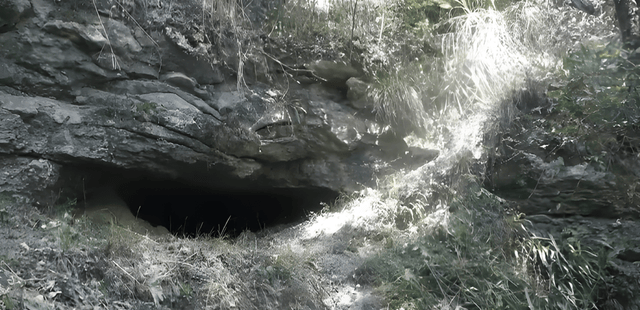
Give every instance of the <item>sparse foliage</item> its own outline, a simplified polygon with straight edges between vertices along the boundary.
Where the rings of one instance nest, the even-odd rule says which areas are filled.
[[[578,50],[567,55],[564,62],[564,70],[566,74],[560,82],[555,84],[555,89],[549,92],[550,96],[557,100],[557,110],[565,115],[564,120],[567,125],[557,128],[569,134],[580,136],[589,132],[591,126],[598,126],[610,131],[633,126],[640,123],[640,70],[637,65],[627,59],[628,52],[612,43],[607,45],[583,46]]]
[[[356,278],[363,283],[376,284],[387,297],[392,308],[418,309],[440,308],[448,304],[451,308],[472,306],[482,309],[494,308],[507,309],[551,309],[594,308],[597,301],[602,300],[608,253],[596,254],[581,248],[577,241],[565,240],[556,242],[553,238],[532,238],[520,214],[505,210],[498,199],[476,185],[472,185],[469,193],[455,200],[450,207],[452,214],[448,221],[409,244],[397,247],[372,258],[356,272]]]

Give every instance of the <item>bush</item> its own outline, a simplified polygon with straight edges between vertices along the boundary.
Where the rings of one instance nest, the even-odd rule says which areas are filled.
[[[607,253],[595,254],[584,249],[574,240],[556,241],[553,237],[547,238],[531,237],[520,215],[504,209],[499,199],[473,183],[468,194],[451,203],[449,220],[433,231],[425,234],[416,241],[384,252],[367,262],[354,273],[358,281],[379,286],[391,308],[420,309],[446,308],[511,309],[551,309],[594,308],[604,289],[605,268],[608,258]]]
[[[376,82],[373,87],[369,92],[369,97],[372,102],[376,116],[382,121],[390,125],[395,132],[405,135],[413,131],[424,133],[427,126],[427,122],[428,118],[424,108],[418,83],[416,83],[415,78],[419,77],[419,73],[407,72],[410,70],[404,70],[401,72],[382,74],[376,78]]]
[[[452,0],[403,0],[396,3],[395,10],[402,19],[402,23],[405,28],[412,28],[418,26],[418,24],[427,20],[432,24],[440,22],[443,18],[447,17],[450,10],[456,6],[456,1]]]
[[[566,73],[561,82],[555,84],[555,88],[549,92],[549,97],[556,99],[558,111],[569,126],[558,126],[563,132],[574,135],[581,135],[589,131],[592,126],[600,127],[605,130],[613,130],[637,125],[640,121],[638,117],[640,113],[640,69],[626,58],[627,52],[614,43],[605,45],[582,46],[580,50],[568,54],[564,60],[564,69]]]

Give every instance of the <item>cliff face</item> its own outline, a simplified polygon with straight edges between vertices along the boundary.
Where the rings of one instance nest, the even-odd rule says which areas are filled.
[[[289,77],[279,69],[283,62],[258,54],[262,47],[257,32],[229,33],[224,20],[215,21],[216,15],[188,2],[170,6],[161,2],[86,1],[12,0],[0,2],[0,116],[0,152],[2,169],[21,167],[25,172],[33,165],[50,167],[51,176],[35,188],[43,189],[61,185],[57,171],[69,167],[87,167],[86,172],[104,168],[126,175],[133,171],[188,181],[199,186],[218,187],[231,186],[240,188],[251,182],[278,188],[322,188],[334,191],[351,191],[372,180],[394,161],[409,166],[412,157],[403,141],[383,129],[360,99],[356,105],[346,98],[346,80],[358,74],[357,70],[338,63],[329,66],[321,61],[309,67],[307,76]],[[254,24],[269,7],[269,2],[256,2],[249,17]],[[18,192],[24,189],[2,179],[0,190]],[[289,59],[288,65],[304,69],[301,59]],[[429,158],[418,156],[421,162],[436,155],[427,152]],[[243,49],[243,44],[253,45],[253,49]],[[212,28],[205,28],[205,17]]]

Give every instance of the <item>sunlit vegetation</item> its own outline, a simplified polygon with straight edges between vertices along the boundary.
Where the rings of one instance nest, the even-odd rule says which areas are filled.
[[[610,26],[576,11],[560,11],[550,3],[541,1],[537,2],[453,1],[432,1],[410,0],[385,2],[367,1],[330,1],[322,2],[299,0],[287,2],[271,12],[266,30],[272,38],[289,42],[285,47],[307,46],[299,50],[312,49],[315,53],[350,63],[363,72],[365,80],[370,83],[369,100],[379,118],[403,135],[415,131],[420,134],[443,131],[441,127],[456,127],[455,121],[475,111],[489,107],[523,84],[527,76],[544,76],[561,68],[564,54],[578,43],[571,35],[576,32],[592,33],[591,41],[609,39],[614,29],[602,30]],[[557,40],[565,40],[566,44],[557,44]],[[554,34],[548,29],[558,29]],[[309,61],[315,60],[311,54]]]
[[[98,252],[107,270],[101,283],[93,283],[106,294],[142,299],[160,306],[200,297],[203,306],[224,309],[276,308],[290,296],[304,296],[309,304],[322,306],[326,282],[316,261],[342,253],[365,258],[352,275],[357,284],[373,288],[391,309],[590,309],[606,298],[605,285],[609,253],[583,248],[576,239],[559,240],[533,233],[523,215],[511,209],[504,201],[481,188],[471,165],[482,166],[481,122],[497,114],[499,104],[521,87],[527,87],[526,79],[549,81],[553,89],[548,93],[565,124],[556,123],[558,132],[575,136],[586,135],[594,126],[614,130],[637,125],[640,113],[639,72],[624,50],[602,42],[610,38],[606,26],[577,12],[560,12],[548,2],[527,1],[510,3],[435,0],[361,1],[332,1],[320,6],[317,1],[295,0],[282,2],[270,11],[263,29],[271,38],[288,42],[286,47],[345,60],[360,69],[370,86],[367,97],[377,117],[403,136],[412,133],[415,144],[426,143],[440,147],[443,155],[430,167],[412,172],[400,171],[380,181],[378,187],[346,195],[319,214],[314,214],[290,236],[280,234],[267,242],[248,231],[235,238],[203,236],[181,239],[171,236],[151,238],[112,222],[100,231],[83,219],[73,219],[68,213],[75,200],[59,206],[54,212],[59,221],[53,233],[64,252]],[[241,12],[233,1],[203,1],[201,17],[210,26],[225,24],[240,29],[241,23],[234,22]],[[240,82],[248,54],[239,49],[238,72]],[[592,35],[590,39],[566,39],[576,29]],[[6,295],[0,295],[5,307],[15,302]],[[1,200],[0,223],[8,222]],[[137,110],[147,113],[155,107],[142,105]],[[485,118],[476,124],[470,121],[472,116]]]
[[[601,45],[583,46],[578,50],[567,55],[564,62],[564,69],[565,75],[554,85],[555,89],[549,92],[550,96],[558,101],[557,108],[565,120],[565,126],[560,125],[557,129],[577,137],[585,135],[593,131],[593,126],[608,130],[618,130],[637,125],[640,112],[640,71],[635,64],[628,59],[628,52],[613,44]]]
[[[620,125],[630,123],[623,115],[638,115],[628,103],[635,104],[635,86],[630,85],[636,74],[615,49],[575,49],[582,44],[600,45],[610,40],[614,27],[578,12],[562,11],[546,2],[495,3],[408,1],[376,6],[366,2],[344,2],[321,9],[308,2],[293,2],[290,9],[303,10],[313,7],[315,26],[308,22],[301,28],[294,14],[286,23],[273,24],[278,34],[333,39],[335,49],[348,60],[362,67],[370,83],[369,96],[377,116],[401,134],[413,132],[439,146],[447,146],[464,134],[455,129],[472,115],[491,114],[499,102],[521,87],[531,87],[524,82],[531,79],[550,80],[566,73],[562,86],[549,95],[560,100],[557,108],[570,114],[570,119],[602,119],[602,113],[611,113],[614,102]],[[414,179],[398,177],[385,180],[379,188],[389,194],[371,192],[350,202],[345,210],[360,210],[359,224],[355,227],[369,227],[367,223],[378,223],[376,230],[387,233],[378,235],[383,249],[356,271],[355,278],[362,284],[376,286],[391,308],[418,309],[468,308],[549,309],[594,308],[605,299],[607,254],[582,248],[577,240],[556,240],[550,236],[538,236],[532,233],[522,215],[510,210],[497,198],[475,185],[462,191],[443,193],[444,184],[438,190],[409,183]],[[590,40],[570,37],[576,31],[592,34]],[[398,217],[381,214],[412,214],[397,223]],[[376,205],[375,212],[357,209],[367,205]],[[429,219],[439,213],[437,225]],[[395,225],[381,227],[392,218]],[[460,169],[440,167],[451,173]],[[362,57],[350,53],[355,47]],[[406,197],[425,197],[415,201]],[[329,214],[315,220],[330,219]],[[561,30],[550,34],[549,28]],[[565,38],[566,44],[556,43]],[[447,154],[453,158],[466,157]],[[474,146],[467,144],[467,152]]]
[[[504,207],[503,201],[474,184],[468,184],[471,188],[467,194],[458,197],[450,204],[450,216],[439,225],[425,230],[412,242],[392,247],[372,257],[356,271],[357,281],[364,284],[374,284],[385,297],[393,309],[435,309],[460,307],[514,309],[548,309],[595,308],[597,302],[602,301],[605,293],[607,253],[593,253],[581,247],[578,241],[559,243],[551,237],[534,236],[527,228],[528,224],[518,213]]]

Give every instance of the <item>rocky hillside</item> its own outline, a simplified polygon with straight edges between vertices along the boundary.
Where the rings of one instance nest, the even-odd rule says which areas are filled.
[[[0,309],[639,309],[640,213],[640,103],[634,18],[614,22],[637,13],[629,1],[553,3],[546,1],[478,3],[415,0],[334,2],[328,9],[317,2],[255,1],[67,0],[0,0]]]
[[[24,184],[3,189],[16,192],[62,188],[74,196],[73,184],[63,184],[60,174],[67,167],[86,167],[63,177],[99,183],[102,176],[90,172],[107,169],[125,179],[159,178],[184,180],[195,186],[225,190],[256,187],[314,189],[330,192],[353,191],[370,182],[394,161],[397,167],[411,164],[412,157],[427,160],[436,156],[434,152],[409,149],[400,138],[389,132],[365,109],[347,98],[347,80],[363,74],[348,65],[326,59],[289,59],[287,64],[258,53],[269,45],[258,38],[259,31],[250,32],[237,28],[195,3],[164,4],[160,2],[74,1],[3,1],[0,40],[0,92],[3,169],[26,170],[35,165],[49,172],[46,180],[34,179],[27,190]],[[298,68],[305,73],[290,80],[280,69],[282,65]],[[267,9],[267,2],[256,2],[251,5],[258,16]]]

